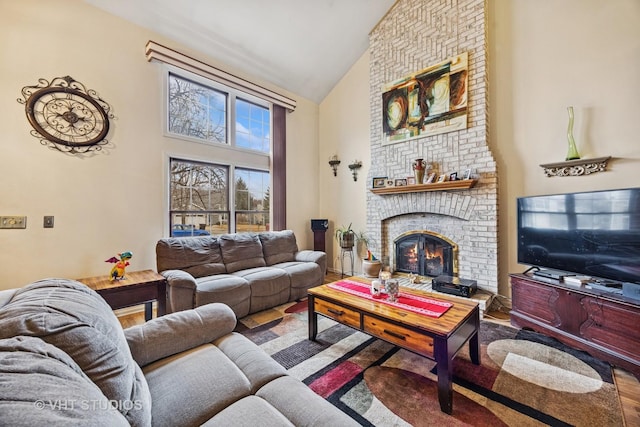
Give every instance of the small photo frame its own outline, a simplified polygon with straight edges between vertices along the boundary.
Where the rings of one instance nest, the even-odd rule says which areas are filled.
[[[436,177],[436,173],[434,172],[433,172],[429,174],[425,182],[426,183],[428,184],[433,183]]]
[[[464,171],[463,179],[466,180],[471,179],[471,169],[469,168]]]
[[[372,183],[372,188],[384,188],[386,185],[387,177],[374,177]]]
[[[441,174],[438,178],[437,182],[439,183],[444,182],[447,180],[447,175],[445,174]]]
[[[449,175],[449,181],[457,181],[458,179],[458,173],[456,172],[454,172]]]
[[[407,185],[415,185],[416,183],[416,178],[414,177],[407,177],[406,180]]]
[[[385,187],[393,187],[395,186],[394,183],[393,179],[387,179],[385,182]]]
[[[407,179],[395,179],[395,187],[406,186],[407,186]]]

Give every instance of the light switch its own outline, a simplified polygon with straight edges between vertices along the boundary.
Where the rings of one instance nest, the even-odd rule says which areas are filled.
[[[43,225],[44,228],[53,228],[54,226],[54,216],[44,216]]]

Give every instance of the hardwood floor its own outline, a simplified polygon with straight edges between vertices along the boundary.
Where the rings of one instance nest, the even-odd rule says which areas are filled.
[[[619,391],[619,397],[622,409],[626,427],[640,427],[640,382],[635,376],[628,372],[618,368],[614,368],[614,379]],[[118,317],[123,328],[127,328],[136,325],[144,323],[144,311],[141,307],[141,311],[131,314]],[[510,325],[508,312],[501,311],[489,311],[482,320],[496,322],[506,325]],[[328,272],[325,278],[325,283],[330,283],[339,280],[341,277],[340,273]],[[154,307],[154,317],[156,316]]]

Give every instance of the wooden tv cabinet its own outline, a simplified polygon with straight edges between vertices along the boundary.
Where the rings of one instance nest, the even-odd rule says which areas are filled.
[[[586,351],[593,356],[629,371],[640,379],[640,301],[617,294],[589,288],[584,285],[570,285],[557,280],[540,278],[527,274],[511,274],[510,279],[512,290],[512,308],[510,314],[511,324],[521,328],[528,328],[555,338],[572,347]]]

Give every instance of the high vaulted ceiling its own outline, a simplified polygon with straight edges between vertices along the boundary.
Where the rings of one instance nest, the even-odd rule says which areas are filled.
[[[133,0],[85,0],[86,2],[205,54],[242,72],[255,76],[317,103],[323,99],[367,49],[369,33],[397,0]]]

